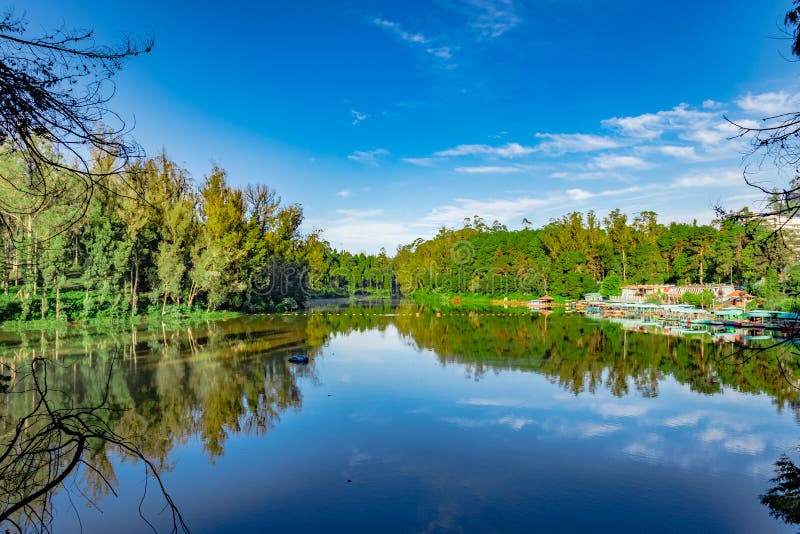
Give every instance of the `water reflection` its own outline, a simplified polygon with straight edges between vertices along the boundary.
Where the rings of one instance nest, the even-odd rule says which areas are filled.
[[[773,484],[766,494],[762,495],[760,499],[762,504],[768,507],[771,515],[789,524],[800,524],[800,469],[787,454],[783,454],[775,463],[776,476],[769,481]]]
[[[301,410],[305,384],[321,383],[317,364],[338,356],[325,351],[327,344],[355,333],[396,331],[413,350],[433,352],[442,368],[455,368],[474,383],[507,371],[537,374],[558,386],[568,399],[584,394],[599,398],[601,393],[620,399],[632,396],[647,400],[658,397],[667,378],[703,396],[729,391],[769,395],[778,411],[788,409],[798,414],[800,393],[785,380],[776,360],[783,357],[792,381],[799,371],[787,354],[771,353],[761,358],[743,359],[731,345],[625,331],[617,324],[584,320],[580,316],[554,315],[455,313],[439,317],[404,303],[398,307],[357,308],[300,315],[244,318],[177,329],[133,330],[125,332],[72,331],[47,333],[36,332],[0,335],[0,363],[15,364],[43,354],[60,362],[52,380],[80,406],[100,401],[112,362],[116,369],[109,383],[109,426],[121,435],[135,437],[138,446],[166,473],[174,468],[173,452],[197,440],[206,458],[218,462],[232,437],[260,437],[274,430],[286,415]],[[560,429],[557,422],[536,420],[532,415],[512,411],[526,407],[520,398],[465,396],[458,401],[459,407],[486,410],[487,416],[443,414],[439,421],[462,430],[504,428],[520,433],[536,428],[589,440],[618,435],[622,440],[627,420],[645,416],[643,404],[602,401],[591,407],[601,419],[582,421]],[[720,422],[710,410],[672,414],[659,424],[668,429],[697,428],[699,440],[737,453],[758,454],[766,445],[730,421]],[[625,454],[652,462],[662,457],[667,444],[651,431],[621,446]],[[5,430],[14,425],[14,418],[30,409],[31,398],[0,398]],[[119,466],[108,450],[95,461],[109,480],[114,480]],[[297,352],[310,355],[309,366],[292,366],[286,359]],[[363,409],[356,416],[361,421],[374,416]],[[102,485],[94,484],[98,498],[102,497]],[[355,451],[361,465],[366,453]],[[705,419],[710,422],[703,430],[698,425]]]

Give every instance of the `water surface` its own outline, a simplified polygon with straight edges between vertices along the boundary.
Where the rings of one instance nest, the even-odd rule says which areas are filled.
[[[361,308],[307,315],[250,317],[171,330],[45,334],[2,335],[0,352],[7,361],[42,353],[59,360],[57,384],[83,403],[98,399],[111,365],[110,403],[127,409],[112,423],[121,434],[141,436],[144,451],[162,466],[164,481],[194,532],[300,531],[597,531],[676,531],[775,532],[795,530],[773,518],[758,500],[769,486],[774,460],[800,443],[797,418],[800,395],[783,377],[774,356],[741,360],[730,345],[623,331],[619,325],[588,320],[576,315],[453,313],[440,317],[403,304],[397,308]],[[141,532],[147,528],[137,513],[144,488],[143,466],[119,461],[110,450],[104,468],[117,483],[120,497],[106,496],[98,483],[94,497],[103,513],[84,506],[79,492],[72,490],[81,524],[63,491],[57,497],[56,531]],[[148,520],[164,527],[163,503],[151,486],[142,506]],[[298,352],[312,357],[309,366],[294,366],[285,360]]]

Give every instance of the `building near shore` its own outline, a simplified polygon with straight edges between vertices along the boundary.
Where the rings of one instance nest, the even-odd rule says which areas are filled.
[[[664,285],[636,284],[622,287],[620,296],[612,299],[630,303],[644,303],[648,298],[653,299],[658,299],[663,300],[668,293],[669,289],[676,286]]]
[[[765,226],[779,233],[785,244],[795,255],[797,260],[800,261],[800,217],[787,216],[783,214],[776,214],[759,217]]]
[[[716,301],[721,302],[728,300],[733,295],[741,298],[734,305],[739,305],[742,299],[747,299],[746,292],[742,295],[735,294],[736,289],[733,285],[725,284],[699,285],[637,284],[621,287],[621,296],[612,298],[612,300],[630,303],[643,303],[649,300],[656,300],[668,304],[679,303],[683,301],[683,296],[688,293],[699,294],[706,290],[712,292]]]

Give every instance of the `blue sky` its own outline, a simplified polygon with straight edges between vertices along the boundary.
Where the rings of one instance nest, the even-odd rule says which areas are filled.
[[[122,33],[155,36],[154,52],[128,63],[118,77],[114,108],[135,124],[135,137],[150,155],[163,148],[199,182],[215,163],[226,168],[233,184],[267,183],[287,201],[304,205],[307,228],[322,228],[333,247],[372,252],[433,235],[440,226],[454,227],[473,214],[517,228],[524,217],[539,225],[573,210],[596,210],[601,216],[617,206],[630,214],[653,208],[663,220],[710,222],[716,202],[738,208],[757,199],[742,182],[742,171],[758,162],[741,158],[744,149],[722,117],[746,122],[800,107],[799,66],[786,60],[788,42],[780,40],[782,15],[790,0],[714,0],[655,3],[626,0],[433,0],[425,2],[239,2],[159,2],[144,0],[131,4],[85,0],[30,0],[9,4],[29,17],[32,30],[57,26],[96,28],[100,42],[114,42]],[[777,183],[787,178],[764,165],[757,179]]]

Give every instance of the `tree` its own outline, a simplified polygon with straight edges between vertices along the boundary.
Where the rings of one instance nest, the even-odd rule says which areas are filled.
[[[61,29],[39,35],[30,35],[25,20],[9,12],[0,17],[0,155],[17,154],[24,158],[26,165],[37,179],[29,182],[24,189],[17,188],[14,174],[0,172],[0,182],[5,182],[23,195],[16,202],[5,196],[0,211],[0,226],[9,227],[7,213],[30,214],[54,197],[68,197],[73,204],[82,207],[75,216],[62,221],[59,233],[72,226],[87,208],[94,192],[104,187],[103,178],[120,173],[131,158],[140,153],[139,149],[128,137],[129,131],[123,120],[107,106],[113,92],[112,76],[119,71],[124,60],[151,51],[153,38],[140,43],[127,39],[115,47],[96,45],[92,31],[70,31]],[[54,189],[48,187],[47,176],[53,171],[66,171],[70,179],[69,187]],[[117,166],[101,169],[93,165],[90,153],[113,157]]]
[[[245,208],[242,192],[226,185],[226,172],[216,166],[206,180],[202,190],[200,208],[203,221],[203,228],[198,248],[195,254],[194,268],[191,274],[193,285],[205,294],[208,309],[215,309],[233,294],[245,290],[245,285],[239,263],[244,255],[242,247],[245,226],[244,222]],[[192,302],[194,295],[190,295],[189,306]]]
[[[746,171],[744,177],[746,183],[764,194],[769,200],[762,211],[756,215],[760,217],[779,217],[784,220],[796,216],[800,210],[800,181],[797,176],[800,165],[800,110],[763,118],[761,124],[756,126],[726,119],[739,130],[737,136],[750,139],[752,155],[759,153],[767,157],[771,157],[778,167],[791,169],[795,173],[795,177],[782,187],[771,187],[751,181]],[[791,44],[790,49],[792,55],[800,59],[800,0],[793,0],[790,8],[786,13],[784,19],[785,30]],[[719,212],[729,217],[733,215],[718,207]]]
[[[621,285],[622,281],[618,275],[614,272],[612,272],[603,280],[600,286],[600,293],[602,297],[607,298],[611,296],[617,296],[621,294]]]

